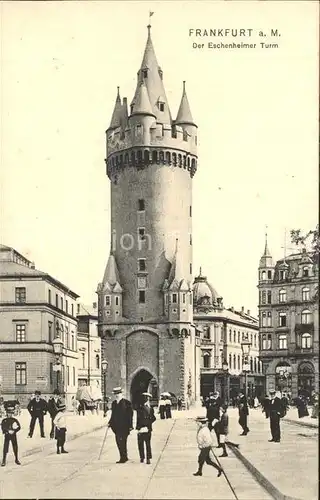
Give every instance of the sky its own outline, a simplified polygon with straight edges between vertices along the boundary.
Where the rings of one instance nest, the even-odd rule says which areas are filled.
[[[307,231],[315,227],[318,217],[318,4],[311,1],[261,2],[257,1],[115,2],[1,2],[1,86],[0,243],[13,247],[35,263],[36,268],[49,273],[79,294],[83,303],[89,304],[96,299],[95,291],[102,278],[110,246],[110,184],[105,172],[105,130],[109,125],[118,85],[122,96],[132,99],[147,37],[148,14],[152,10],[152,37],[158,61],[164,73],[164,83],[172,115],[176,117],[184,79],[194,120],[198,126],[198,170],[193,180],[193,268],[196,275],[199,267],[223,298],[225,305],[257,311],[257,269],[263,249],[267,225],[269,247],[275,259],[283,258],[286,234],[287,253],[291,252],[289,229],[298,228]],[[257,43],[258,49],[194,49],[193,43],[216,43],[218,39],[189,36],[189,29],[239,28],[253,30],[252,38],[222,39],[218,41]],[[263,41],[279,44],[277,49],[260,49],[259,30],[268,35]],[[270,39],[270,29],[278,29],[281,37]]]

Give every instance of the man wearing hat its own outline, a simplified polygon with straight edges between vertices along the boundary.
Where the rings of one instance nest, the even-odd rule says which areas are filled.
[[[132,422],[133,416],[133,412],[131,402],[123,398],[123,395],[121,387],[117,387],[113,389],[113,394],[115,395],[115,399],[112,403],[111,412],[111,416],[108,425],[112,430],[114,432],[117,446],[120,454],[120,459],[116,462],[122,464],[128,462],[127,447],[127,439],[130,432],[133,428],[133,424]]]
[[[66,405],[61,402],[57,407],[57,413],[54,419],[55,433],[55,437],[57,441],[57,454],[64,454],[69,453],[65,450],[64,446],[66,439],[67,425],[65,413]]]
[[[198,425],[197,439],[198,447],[200,451],[198,458],[198,469],[194,476],[202,476],[202,471],[204,463],[212,466],[218,470],[218,477],[221,476],[222,470],[219,466],[212,461],[210,457],[210,452],[213,446],[212,437],[211,433],[208,427],[208,419],[205,417],[197,417],[196,421]]]
[[[54,439],[54,419],[58,412],[58,406],[62,405],[64,403],[63,402],[60,398],[60,393],[58,389],[55,389],[52,396],[49,399],[47,404],[49,415],[50,413],[51,420],[51,424],[50,439]]]
[[[217,440],[218,447],[220,447],[220,440],[219,427],[218,425],[220,417],[220,409],[222,402],[218,391],[214,391],[216,392],[210,393],[209,398],[206,405],[207,411],[206,417],[207,417],[209,425],[209,431],[214,430]]]
[[[35,392],[35,397],[29,401],[27,408],[31,416],[30,427],[28,437],[32,438],[35,426],[36,421],[38,418],[40,429],[41,437],[43,438],[45,437],[44,432],[44,416],[47,411],[47,404],[45,400],[41,398],[41,392],[37,390]]]
[[[14,413],[14,409],[15,409],[13,405],[6,405],[6,413],[7,417],[2,420],[1,425],[2,432],[4,436],[3,457],[1,466],[6,466],[6,458],[9,448],[10,441],[11,442],[15,458],[15,463],[20,466],[21,464],[18,458],[18,452],[17,433],[21,428],[19,421],[13,417]]]
[[[276,392],[273,388],[269,391],[270,395],[269,414],[270,422],[270,427],[272,438],[268,441],[275,442],[279,443],[281,438],[280,427],[280,422],[282,407],[281,399],[276,396]]]
[[[243,391],[239,394],[238,405],[239,419],[238,421],[240,426],[242,427],[243,431],[241,435],[244,436],[248,435],[249,430],[248,425],[248,421],[249,409],[247,399]]]
[[[144,403],[137,409],[137,418],[136,429],[138,432],[137,436],[138,438],[138,446],[140,458],[140,462],[143,463],[145,458],[145,447],[146,451],[147,464],[151,463],[150,461],[152,457],[151,445],[152,425],[156,418],[154,414],[154,411],[150,404],[150,398],[152,397],[150,393],[144,392],[142,395],[144,399]]]

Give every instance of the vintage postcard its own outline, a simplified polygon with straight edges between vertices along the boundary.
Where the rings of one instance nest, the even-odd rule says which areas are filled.
[[[314,500],[318,498],[319,348],[318,283],[319,276],[318,165],[319,4],[313,1],[232,0],[180,1],[40,1],[1,1],[1,50],[0,343],[1,499],[177,499],[256,500],[269,499]]]

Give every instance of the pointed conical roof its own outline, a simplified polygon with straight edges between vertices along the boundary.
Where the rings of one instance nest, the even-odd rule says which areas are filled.
[[[151,106],[147,89],[145,83],[143,82],[145,81],[141,82],[137,90],[135,97],[135,102],[134,102],[132,115],[141,114],[150,115],[155,117]]]
[[[113,286],[114,285],[118,282],[120,282],[118,269],[114,255],[111,252],[110,254],[103,278],[103,284],[107,283]]]
[[[180,251],[179,250],[179,244],[178,239],[176,239],[176,243],[175,252],[172,263],[170,271],[168,280],[171,285],[174,281],[180,284],[183,279],[184,281],[183,266],[182,255]]]
[[[195,125],[192,116],[185,88],[185,80],[183,83],[183,92],[176,120],[175,121],[176,124],[190,124]]]
[[[117,87],[117,95],[115,104],[110,124],[109,129],[113,129],[118,127],[120,126],[123,113],[123,109],[122,107],[119,89],[119,87]]]
[[[259,267],[273,267],[273,263],[272,256],[268,247],[267,234],[266,232],[265,237],[265,245],[264,252],[261,258],[260,257],[260,262]]]
[[[170,111],[162,79],[162,71],[158,64],[153,45],[151,37],[151,27],[149,24],[148,29],[148,35],[142,62],[138,74],[138,81],[136,91],[132,103],[134,105],[136,101],[140,85],[144,80],[148,93],[149,99],[153,113],[156,117],[158,122],[164,124],[171,124],[172,120]],[[161,101],[164,105],[164,110],[161,112],[159,104]]]

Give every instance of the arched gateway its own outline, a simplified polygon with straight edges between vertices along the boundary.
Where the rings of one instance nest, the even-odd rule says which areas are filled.
[[[137,372],[134,376],[131,383],[130,392],[131,401],[134,409],[136,409],[139,405],[141,401],[141,396],[143,392],[150,392],[152,396],[152,401],[156,402],[158,398],[158,385],[152,374],[147,370],[143,368]]]

